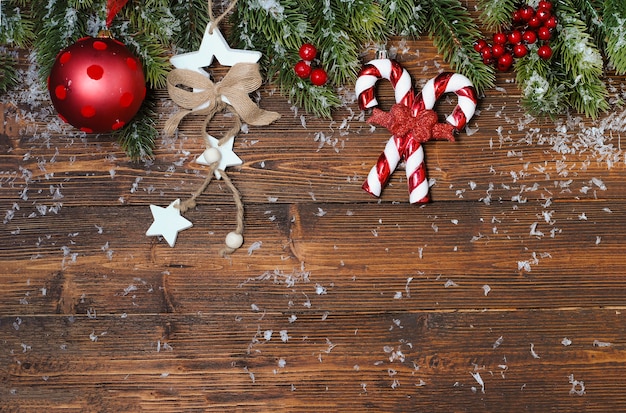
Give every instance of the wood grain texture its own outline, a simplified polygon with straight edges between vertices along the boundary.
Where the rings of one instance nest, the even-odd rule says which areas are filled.
[[[175,248],[145,233],[152,221],[148,204],[164,206],[197,190],[208,170],[191,162],[203,150],[198,117],[184,120],[176,137],[159,137],[154,160],[131,163],[109,136],[83,136],[60,126],[47,101],[34,108],[14,98],[28,94],[29,85],[1,99],[0,114],[0,411],[130,412],[139,411],[328,412],[332,411],[429,412],[600,412],[625,410],[626,212],[624,156],[620,148],[625,115],[620,106],[595,121],[568,116],[555,122],[528,118],[518,104],[520,97],[511,73],[498,74],[498,88],[485,92],[477,115],[455,142],[430,142],[424,146],[433,202],[422,206],[410,205],[403,171],[397,171],[379,201],[362,192],[360,185],[390,136],[383,128],[372,129],[354,102],[337,111],[331,121],[298,113],[269,85],[259,92],[261,107],[281,112],[281,119],[269,127],[251,127],[236,139],[235,149],[245,164],[228,170],[245,203],[245,244],[227,260],[217,256],[225,235],[235,227],[235,210],[229,190],[220,182],[212,182],[194,209],[184,214],[195,226],[179,234]],[[397,56],[419,85],[445,68],[428,39],[407,42],[408,52]],[[157,91],[159,129],[174,109],[165,91]],[[624,97],[626,78],[607,74],[614,101]],[[209,128],[216,137],[229,128],[230,118],[219,115]],[[379,91],[382,109],[391,106],[391,88],[381,83]],[[450,99],[437,107],[442,116],[455,103]],[[225,69],[214,68],[218,78]]]

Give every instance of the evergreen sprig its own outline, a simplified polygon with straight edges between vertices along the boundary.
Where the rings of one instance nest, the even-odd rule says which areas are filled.
[[[477,0],[477,5],[480,11],[480,17],[483,22],[484,27],[489,31],[496,31],[511,24],[511,17],[516,9],[519,1],[513,0]]]
[[[570,89],[570,104],[575,110],[595,119],[602,112],[608,111],[608,91],[602,79],[603,69],[603,60],[601,54],[591,36],[587,31],[585,22],[581,20],[573,7],[563,1],[559,6],[556,14],[561,26],[553,45],[556,61],[560,62],[563,74],[563,80]]]
[[[8,90],[16,86],[18,82],[17,71],[17,61],[8,53],[4,53],[0,52],[0,92],[4,93]]]
[[[392,28],[394,33],[401,36],[407,36],[417,38],[424,32],[427,21],[427,17],[426,8],[419,2],[412,0],[398,0],[394,1],[384,1],[380,2],[381,7],[387,23]]]
[[[555,118],[562,113],[568,104],[568,91],[563,83],[555,74],[549,62],[539,57],[537,53],[537,48],[534,44],[527,55],[517,60],[515,64],[516,77],[516,81],[522,93],[522,104],[527,112],[535,116],[546,116],[551,118]]]
[[[429,17],[427,28],[429,34],[442,57],[455,70],[468,77],[480,93],[485,89],[493,86],[495,82],[494,68],[483,63],[482,59],[473,48],[473,42],[481,37],[480,29],[473,21],[466,8],[462,6],[459,0],[433,0],[428,3],[428,13]]]
[[[174,34],[172,41],[177,53],[198,50],[206,28],[209,22],[209,17],[207,7],[207,1],[203,0],[191,0],[182,2],[174,0],[170,0],[170,10],[172,14],[180,24],[180,30]]]
[[[0,9],[0,44],[3,44],[12,46],[23,47],[31,43],[35,36],[34,29],[34,23],[31,17],[31,9],[27,5],[26,0],[8,0]]]
[[[579,18],[584,22],[587,29],[598,49],[603,50],[605,47],[605,40],[606,35],[605,30],[605,20],[602,12],[604,0],[569,0],[563,2],[565,6],[577,11]],[[623,4],[626,8],[626,3]]]
[[[606,42],[605,50],[610,62],[615,68],[617,74],[622,74],[626,73],[626,0],[605,0],[603,12],[604,18],[604,27],[607,39]]]
[[[467,76],[480,91],[493,85],[495,77],[492,68],[484,64],[480,58],[473,53],[472,43],[479,33],[468,12],[458,0],[419,1],[411,0],[378,1],[370,0],[341,1],[337,0],[286,0],[272,4],[258,0],[241,0],[231,19],[233,26],[233,38],[238,47],[257,49],[263,53],[262,65],[270,82],[278,84],[281,92],[287,95],[291,102],[318,116],[330,117],[333,109],[341,103],[336,91],[337,87],[354,82],[362,63],[359,58],[359,51],[368,43],[382,43],[392,34],[416,37],[426,31],[433,39],[444,59],[455,70]],[[314,87],[306,80],[299,79],[292,69],[299,59],[298,48],[306,42],[313,43],[320,51],[319,62],[329,74],[329,84],[324,87]]]

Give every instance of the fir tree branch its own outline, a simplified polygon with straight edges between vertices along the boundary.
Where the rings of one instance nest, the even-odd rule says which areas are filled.
[[[615,68],[617,74],[622,74],[626,73],[626,0],[605,0],[603,12],[604,19],[605,31],[607,38],[605,50],[610,62]]]
[[[567,6],[577,11],[581,20],[585,22],[586,26],[596,45],[602,51],[605,47],[605,38],[606,34],[605,29],[605,24],[602,16],[603,0],[569,0],[564,2]],[[626,3],[623,3],[625,8],[626,7]]]
[[[181,2],[177,0],[170,0],[170,9],[172,14],[180,23],[180,30],[176,32],[172,39],[173,43],[179,52],[186,52],[198,50],[205,30],[209,22],[209,16],[207,10],[207,0],[191,0]]]
[[[510,25],[512,16],[516,8],[518,2],[515,0],[477,0],[477,4],[478,8],[481,12],[480,17],[483,22],[486,29],[492,31],[496,31],[503,27],[506,27]]]
[[[482,37],[478,28],[471,18],[467,10],[461,4],[459,0],[434,0],[429,3],[429,19],[427,29],[429,34],[442,57],[452,68],[470,79],[479,93],[489,87],[493,87],[495,80],[494,69],[490,66],[484,64],[479,54],[474,51],[472,42]]]
[[[17,71],[17,61],[9,54],[0,52],[0,92],[4,93],[15,86],[18,82]]]
[[[427,23],[427,17],[426,8],[419,2],[412,0],[398,0],[394,1],[380,1],[387,25],[393,29],[393,33],[402,36],[408,36],[416,38],[420,36],[424,31]]]
[[[379,7],[372,2],[363,1],[356,4],[346,6],[339,2],[330,2],[328,8],[316,6],[320,13],[316,16],[316,26],[313,32],[319,34],[312,39],[320,51],[320,62],[328,73],[330,81],[333,85],[338,86],[354,81],[361,66],[358,56],[361,45],[367,41],[379,41],[385,38],[386,30],[382,13]]]
[[[549,62],[539,57],[537,53],[537,45],[531,45],[529,53],[525,56],[518,59],[515,65],[516,77],[516,81],[520,88],[522,95],[522,104],[528,113],[534,116],[546,116],[550,118],[555,118],[559,115],[564,112],[568,105],[568,90],[563,82],[555,75]]]
[[[315,26],[324,15],[323,10],[315,0],[284,0],[272,7],[265,8],[256,0],[241,0],[231,18],[233,25],[233,39],[237,46],[261,51],[263,55],[261,65],[269,82],[277,84],[280,90],[294,104],[317,116],[330,117],[333,109],[341,103],[331,85],[320,87],[314,86],[308,81],[298,78],[293,69],[299,59],[298,50],[303,43],[319,41],[313,35]],[[329,73],[330,81],[336,81],[338,72],[330,60],[322,62]],[[323,46],[317,45],[319,50],[328,45],[323,42]],[[332,45],[334,49],[346,46]],[[347,49],[343,49],[342,53],[347,53]],[[321,41],[328,41],[323,37]]]
[[[554,53],[554,59],[562,64],[562,70],[564,74],[564,81],[570,89],[570,103],[574,109],[590,117],[595,118],[602,112],[608,110],[608,91],[602,79],[603,71],[603,61],[600,53],[586,29],[586,24],[578,17],[578,13],[572,6],[563,1],[559,5],[556,14],[561,26],[553,45]]]
[[[35,26],[31,13],[30,7],[27,6],[25,1],[10,0],[0,8],[0,44],[22,47],[26,46],[32,42],[35,36],[34,30]]]

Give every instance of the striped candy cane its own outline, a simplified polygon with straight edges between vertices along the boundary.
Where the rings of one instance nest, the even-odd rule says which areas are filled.
[[[415,99],[412,108],[412,116],[416,116],[421,111],[434,108],[436,101],[443,95],[447,93],[455,93],[458,98],[458,102],[452,113],[445,120],[458,131],[462,129],[473,116],[476,108],[477,102],[476,91],[471,82],[467,77],[456,73],[449,72],[445,72],[429,80]]]
[[[455,73],[445,72],[429,80],[415,99],[412,108],[412,116],[416,116],[420,111],[433,109],[437,100],[444,94],[453,92],[458,96],[458,102],[452,112],[446,119],[447,123],[453,126],[456,131],[461,130],[474,115],[477,103],[476,91],[468,77]],[[414,150],[407,145],[406,156],[406,174],[408,182],[411,203],[420,203],[428,201],[428,188],[427,179],[423,171],[424,159],[423,148],[419,147]]]
[[[410,74],[397,61],[388,59],[375,59],[366,64],[360,72],[355,85],[355,91],[358,98],[360,108],[365,109],[377,106],[378,102],[375,95],[376,83],[381,79],[389,80],[394,90],[395,99],[396,103],[413,108],[415,95]],[[397,167],[404,155],[405,138],[401,137],[391,136],[383,152],[379,157],[376,164],[371,169],[366,180],[363,185],[363,189],[377,197],[381,196],[382,189],[388,182],[392,173]],[[426,177],[425,165],[421,162],[422,176]],[[419,144],[415,150],[420,152],[423,161],[423,150]]]
[[[411,97],[412,85],[409,74],[397,62],[386,59],[379,59],[366,64],[360,74],[355,88],[361,109],[373,107],[378,104],[374,94],[376,82],[382,78],[390,80],[395,92],[396,102],[411,107],[411,116],[416,117],[419,112],[426,110],[432,110],[437,100],[445,93],[454,92],[458,98],[458,103],[453,112],[446,120],[457,131],[463,128],[473,115],[475,111],[477,101],[476,92],[470,81],[464,76],[458,74],[446,72],[428,81],[421,93],[414,98]],[[428,182],[425,168],[423,147],[418,141],[412,138],[412,133],[405,136],[392,136],[387,143],[384,151],[380,156],[376,164],[370,171],[367,179],[363,185],[363,189],[375,196],[380,196],[382,189],[403,157],[406,161],[406,173],[409,189],[411,203],[423,203],[429,201],[428,190]]]

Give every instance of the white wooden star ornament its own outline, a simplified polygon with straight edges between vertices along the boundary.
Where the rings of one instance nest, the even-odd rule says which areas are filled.
[[[180,199],[176,199],[166,208],[154,205],[150,205],[150,207],[154,221],[147,231],[145,236],[162,236],[168,243],[170,247],[174,247],[178,232],[192,227],[192,223],[183,217],[179,209]]]
[[[243,162],[233,150],[234,140],[234,136],[229,139],[223,144],[219,146],[219,139],[207,134],[207,139],[209,140],[211,147],[206,150],[194,160],[198,164],[209,166],[216,162],[220,162],[214,172],[214,176],[218,179],[222,179],[219,170],[226,170],[227,167],[241,165]]]
[[[262,56],[262,52],[230,48],[230,47],[217,26],[211,29],[212,23],[209,23],[206,28],[204,34],[199,50],[174,56],[169,60],[176,68],[194,70],[204,75],[208,76],[210,75],[202,68],[210,66],[213,62],[215,57],[222,66],[233,66],[237,63],[257,63]]]

